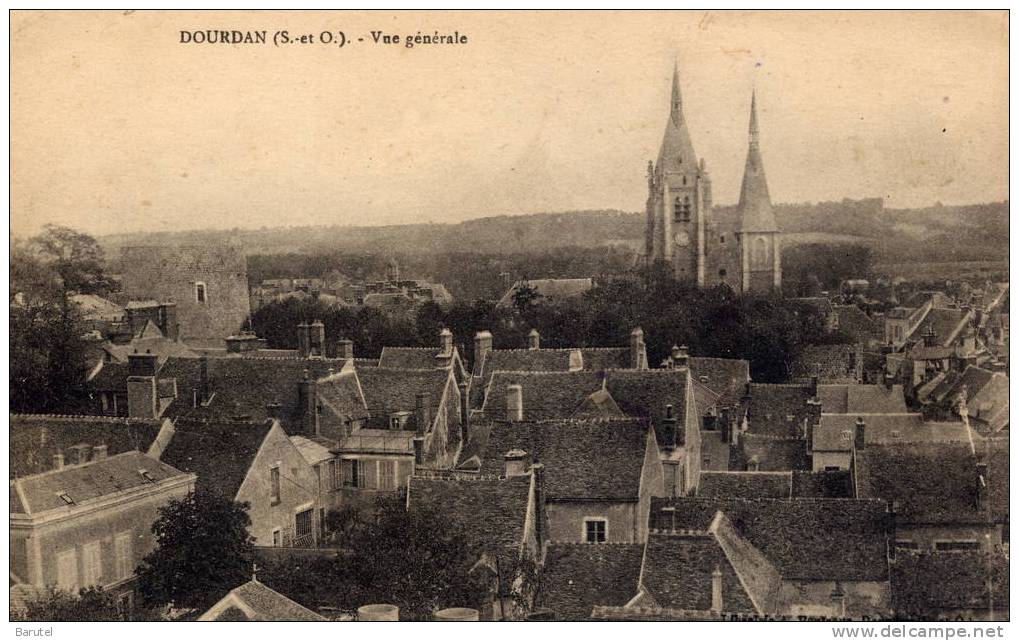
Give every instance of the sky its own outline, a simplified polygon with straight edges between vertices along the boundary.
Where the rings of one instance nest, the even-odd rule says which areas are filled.
[[[11,231],[17,236],[35,233],[46,223],[72,226],[92,234],[213,228],[454,222],[484,216],[592,209],[644,210],[646,165],[657,153],[668,114],[672,66],[678,59],[685,112],[696,152],[708,163],[716,204],[736,202],[745,157],[749,100],[756,86],[763,157],[773,201],[794,203],[882,196],[889,208],[999,201],[1008,198],[1008,15],[1002,12],[259,12],[19,12],[11,19]],[[292,35],[343,31],[350,44],[181,45],[179,31],[207,29],[287,31]],[[466,45],[372,45],[371,30],[391,34],[466,33]]]

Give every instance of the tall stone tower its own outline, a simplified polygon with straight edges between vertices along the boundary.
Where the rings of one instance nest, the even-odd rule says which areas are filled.
[[[711,206],[710,181],[703,162],[698,162],[683,113],[678,68],[674,65],[670,111],[657,161],[648,165],[649,196],[647,201],[646,256],[649,262],[663,261],[671,266],[677,279],[694,281],[700,287],[705,285],[706,222]]]
[[[752,96],[750,111],[748,150],[738,207],[739,221],[738,234],[741,266],[741,291],[778,291],[781,287],[781,252],[779,231],[775,220],[760,152],[759,132],[756,105],[756,92]]]

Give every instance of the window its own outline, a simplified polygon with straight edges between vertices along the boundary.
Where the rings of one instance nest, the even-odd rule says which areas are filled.
[[[274,528],[272,531],[272,547],[282,547],[282,536],[280,528]]]
[[[390,420],[390,429],[394,430],[398,430],[401,428],[401,424],[400,417],[396,416],[392,416]]]
[[[313,510],[309,509],[298,513],[295,517],[295,523],[296,541],[299,546],[304,545],[310,545],[313,543],[312,536],[312,522]]]
[[[725,242],[725,235],[723,234],[721,234],[719,238],[719,242],[720,244],[724,244]]]
[[[604,543],[607,539],[607,520],[598,518],[600,519],[585,519],[584,525],[585,527],[585,541],[588,543]]]
[[[753,263],[758,266],[762,266],[767,263],[768,255],[768,247],[767,242],[764,238],[758,237],[753,244]]]
[[[413,474],[413,461],[408,459],[406,460],[400,460],[398,463],[398,471],[397,478],[399,487],[406,487],[408,478]]]
[[[723,268],[719,270],[719,276],[724,279],[727,275],[727,270]]]
[[[203,282],[195,282],[195,299],[197,303],[204,304],[207,302],[207,295],[206,284]]]
[[[687,184],[687,178],[684,174],[684,176],[682,176],[682,183],[685,187]]]
[[[358,487],[358,461],[354,460],[342,460],[340,464],[342,472],[342,485],[345,487]]]
[[[324,464],[318,464],[314,466],[317,483],[318,492],[321,494],[324,490],[323,480],[322,465]]]
[[[841,468],[838,466],[825,466],[824,471],[826,472],[830,472],[839,471]]]
[[[377,489],[376,461],[372,460],[358,460],[358,477],[359,483],[358,487],[369,489]]]
[[[980,546],[976,540],[948,540],[946,541],[935,541],[934,546],[937,551],[961,551],[978,550]]]
[[[380,460],[378,463],[379,485],[379,489],[384,490],[392,490],[396,489],[396,461],[392,460]]]
[[[281,503],[280,474],[279,466],[270,469],[271,502],[272,506]]]
[[[75,547],[57,554],[57,584],[60,588],[77,593],[79,586],[78,579],[77,556]]]
[[[318,513],[319,525],[319,530],[320,538],[324,539],[326,535],[326,512],[325,508],[320,508]]]
[[[83,569],[82,584],[85,586],[98,586],[102,584],[102,570],[100,541],[95,541],[84,545],[82,549],[83,563]]]
[[[117,534],[114,540],[115,564],[116,580],[123,580],[129,578],[133,573],[133,552],[132,554],[133,535],[131,531],[128,531]]]

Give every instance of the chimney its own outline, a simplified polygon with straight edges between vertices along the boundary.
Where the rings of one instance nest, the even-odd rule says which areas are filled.
[[[723,443],[732,444],[730,441],[733,432],[731,423],[732,419],[732,415],[728,406],[723,406],[721,410],[719,419],[721,432],[720,436]]]
[[[81,443],[70,447],[71,455],[70,465],[79,465],[88,462],[88,453],[91,448],[88,444]]]
[[[209,373],[209,360],[207,355],[203,354],[199,360],[199,394],[198,403],[201,404],[208,402],[211,397],[211,387]]]
[[[310,326],[310,356],[325,358],[325,327],[321,320],[315,320]]]
[[[337,357],[343,359],[354,359],[354,350],[353,341],[343,338],[338,341],[337,346]]]
[[[281,417],[281,413],[282,405],[279,403],[274,401],[267,404],[266,409],[267,416],[272,419],[279,420]]]
[[[636,327],[631,331],[629,340],[630,362],[631,369],[642,369],[643,365],[643,360],[645,355],[644,340],[644,332],[640,327]]]
[[[461,431],[462,445],[466,446],[469,441],[470,435],[470,414],[469,387],[467,381],[463,381],[459,384],[461,423]]]
[[[317,390],[316,381],[311,378],[309,371],[306,368],[303,373],[303,378],[298,383],[298,388],[299,404],[301,420],[301,428],[303,433],[308,436],[318,436]]]
[[[672,356],[674,364],[674,367],[681,368],[688,367],[689,363],[688,350],[687,346],[683,345],[682,346],[674,347]]]
[[[443,328],[440,332],[439,336],[440,346],[440,351],[442,355],[452,355],[453,349],[453,333],[447,328]]]
[[[416,431],[419,436],[423,436],[429,429],[431,424],[430,417],[430,394],[427,392],[418,392],[415,398],[415,409]]]
[[[129,375],[127,381],[128,403],[128,415],[133,418],[155,418],[159,415],[156,375],[158,356],[147,352],[143,354],[129,354],[128,359],[128,371]]]
[[[857,342],[854,347],[854,378],[858,383],[862,383],[864,378],[864,362],[863,343]]]
[[[540,348],[540,333],[536,329],[532,329],[527,336],[527,345],[529,350],[536,350]]]
[[[704,430],[713,431],[717,429],[718,421],[717,410],[713,407],[708,409],[707,413],[702,418],[702,425]]]
[[[298,350],[300,358],[308,358],[311,354],[311,326],[307,323],[303,321],[297,325],[297,332]]]
[[[161,303],[159,312],[160,320],[159,327],[165,337],[173,341],[179,341],[179,330],[180,326],[177,320],[177,307],[175,302],[165,302]]]
[[[505,462],[505,477],[509,478],[522,476],[527,474],[528,468],[526,461],[527,453],[520,449],[514,448],[506,453],[503,457]]]
[[[665,416],[662,422],[664,449],[671,452],[676,448],[677,442],[677,420],[674,414],[674,407],[670,404],[666,406]]]
[[[59,452],[54,454],[52,458],[53,462],[53,469],[58,470],[62,469],[64,466],[64,457],[63,453]]]
[[[831,594],[833,616],[836,618],[842,619],[846,617],[846,611],[845,594],[840,582],[836,581],[834,588]]]
[[[717,565],[712,574],[712,584],[711,611],[714,613],[721,613],[723,610],[722,576],[720,568]]]
[[[424,462],[424,437],[417,436],[412,439],[414,454],[414,462],[416,466],[421,466]]]
[[[977,509],[983,514],[988,514],[989,510],[988,473],[988,464],[984,461],[979,461],[976,466],[976,489]]]
[[[103,460],[107,458],[108,446],[104,444],[93,446],[92,451],[92,461],[98,461]]]
[[[812,398],[818,398],[819,394],[819,378],[817,374],[811,376],[810,383],[810,394]]]
[[[535,533],[537,546],[540,555],[543,549],[544,543],[547,537],[546,532],[547,525],[544,516],[545,512],[544,508],[545,488],[545,469],[543,463],[534,463],[531,467],[532,480],[534,489],[535,521]]]
[[[865,450],[866,438],[865,434],[866,430],[865,422],[862,417],[858,417],[855,422],[854,443],[854,449],[857,451],[861,451]]]
[[[518,384],[509,384],[506,389],[506,420],[511,421],[524,421],[524,416],[522,386]]]
[[[476,333],[474,340],[473,369],[474,367],[473,375],[480,376],[482,366],[487,355],[492,350],[493,342],[493,336],[489,331],[486,330]]]

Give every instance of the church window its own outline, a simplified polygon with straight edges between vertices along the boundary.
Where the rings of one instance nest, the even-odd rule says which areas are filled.
[[[203,282],[195,282],[195,296],[196,302],[203,304],[207,302],[207,297],[206,284]]]

